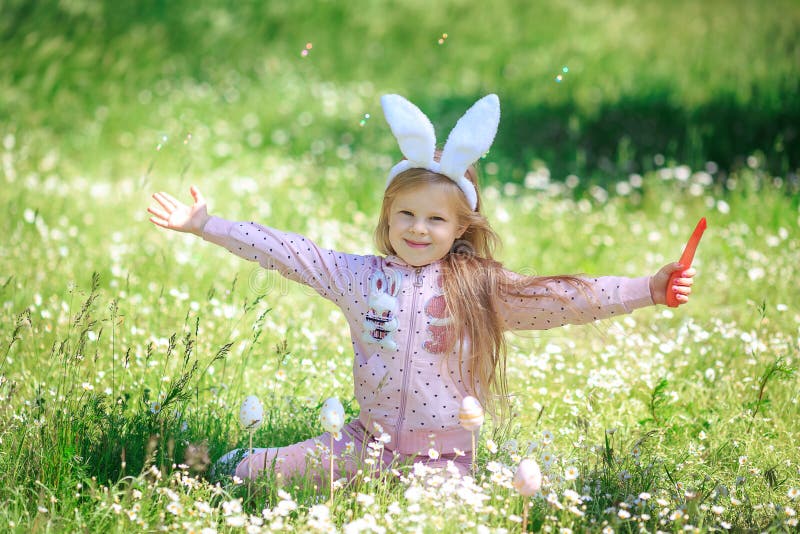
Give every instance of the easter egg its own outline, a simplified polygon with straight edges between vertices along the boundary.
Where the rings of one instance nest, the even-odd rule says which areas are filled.
[[[239,414],[239,420],[243,427],[248,430],[254,430],[262,424],[264,417],[264,411],[261,403],[257,396],[252,395],[247,397],[246,397],[241,406]]]
[[[520,463],[513,479],[512,484],[519,493],[524,496],[531,496],[541,489],[542,476],[540,469],[536,461],[529,459],[523,459]]]
[[[324,430],[333,434],[338,434],[344,424],[344,408],[338,399],[334,397],[328,399],[324,402],[320,412],[320,420],[322,427]]]
[[[459,413],[459,421],[462,427],[469,431],[473,431],[481,427],[484,421],[484,411],[478,400],[474,397],[470,396],[466,396],[462,401]]]

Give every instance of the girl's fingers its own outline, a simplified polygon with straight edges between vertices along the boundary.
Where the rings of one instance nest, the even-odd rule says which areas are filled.
[[[153,194],[153,198],[164,208],[172,212],[175,209],[176,205],[173,198],[172,200],[166,196],[166,193],[161,192]]]
[[[154,224],[161,227],[165,228],[169,228],[167,223],[162,219],[154,217],[152,217],[148,220]]]
[[[170,215],[166,212],[165,211],[158,208],[150,207],[147,211],[156,217],[157,217],[165,221],[168,221]]]
[[[190,189],[192,196],[196,203],[205,203],[205,200],[200,190],[195,186],[191,186]]]
[[[677,295],[685,295],[687,296],[691,294],[691,287],[678,285],[674,285],[672,289],[673,289],[673,292]]]
[[[167,193],[165,192],[160,193],[170,202],[172,203],[174,209],[174,207],[176,207],[182,203]]]

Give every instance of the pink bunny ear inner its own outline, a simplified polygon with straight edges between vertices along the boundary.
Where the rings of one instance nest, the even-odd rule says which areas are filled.
[[[381,103],[385,117],[397,141],[404,156],[416,166],[424,167],[433,162],[436,143],[435,132],[432,124],[425,114],[413,104],[399,95],[389,94],[381,97]]]

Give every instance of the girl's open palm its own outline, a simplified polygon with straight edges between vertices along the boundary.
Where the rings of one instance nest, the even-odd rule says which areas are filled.
[[[149,220],[157,225],[168,229],[200,235],[209,218],[206,201],[197,187],[191,185],[190,192],[195,202],[190,207],[165,192],[159,192],[152,195],[156,203],[148,208],[148,212],[152,215]]]

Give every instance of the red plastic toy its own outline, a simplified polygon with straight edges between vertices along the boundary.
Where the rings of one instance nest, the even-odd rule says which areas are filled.
[[[707,226],[705,216],[698,223],[686,245],[679,261],[683,266],[684,270],[688,269],[691,265],[699,242]],[[679,277],[682,271],[676,271],[670,277],[667,284],[666,299],[668,307],[677,307],[679,303],[676,298],[676,294],[672,290],[675,279]]]

